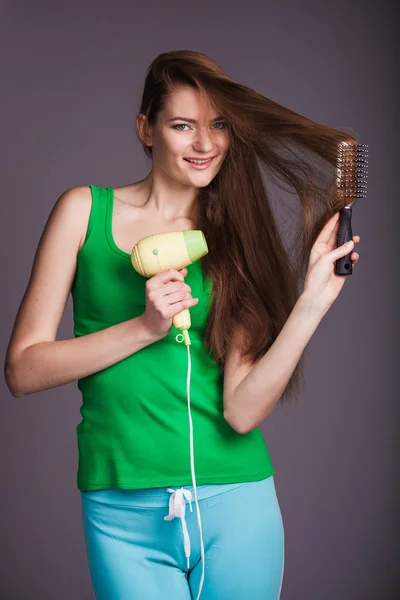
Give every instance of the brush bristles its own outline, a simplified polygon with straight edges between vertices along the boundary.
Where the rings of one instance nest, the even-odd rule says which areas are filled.
[[[368,165],[368,145],[364,144],[351,144],[344,142],[338,145],[338,150],[336,174],[336,182],[338,197],[342,198],[351,199],[353,204],[357,199],[366,197],[367,189]]]

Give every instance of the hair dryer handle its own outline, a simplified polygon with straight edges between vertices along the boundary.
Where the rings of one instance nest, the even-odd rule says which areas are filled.
[[[186,345],[190,345],[191,344],[189,335],[188,330],[191,326],[191,319],[189,309],[185,309],[180,312],[174,316],[173,320],[173,324],[177,329],[181,331],[184,340]]]

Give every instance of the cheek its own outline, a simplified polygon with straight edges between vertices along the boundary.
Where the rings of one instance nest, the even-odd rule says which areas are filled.
[[[162,138],[162,142],[163,152],[166,154],[173,160],[177,157],[181,157],[185,155],[185,151],[187,147],[187,140],[185,141],[182,135],[181,139],[179,136],[173,135],[167,135]]]
[[[167,131],[159,131],[155,137],[153,143],[154,149],[157,154],[159,160],[170,162],[176,160],[176,155],[183,154],[182,141],[177,136],[172,134]]]
[[[228,133],[225,135],[220,135],[220,136],[216,141],[219,151],[222,154],[226,154],[229,148],[230,144],[230,138]]]

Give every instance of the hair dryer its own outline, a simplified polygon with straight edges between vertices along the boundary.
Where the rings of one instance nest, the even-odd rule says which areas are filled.
[[[131,261],[134,268],[141,276],[150,277],[171,268],[179,270],[191,264],[208,253],[208,247],[203,232],[199,230],[183,230],[185,231],[159,233],[150,235],[141,239],[133,248],[131,255]],[[173,317],[173,325],[182,332],[182,336],[186,346],[191,344],[188,330],[191,325],[189,309],[185,309]]]

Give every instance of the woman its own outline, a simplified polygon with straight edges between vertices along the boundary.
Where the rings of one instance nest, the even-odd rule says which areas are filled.
[[[346,278],[334,275],[333,262],[352,251],[347,245],[335,249],[339,210],[343,208],[332,187],[338,142],[356,140],[348,134],[310,121],[229,78],[209,57],[193,51],[173,51],[159,55],[150,66],[136,123],[140,142],[153,165],[146,179],[115,189],[92,185],[67,189],[55,203],[38,246],[31,277],[15,322],[6,358],[6,381],[13,396],[20,397],[76,380],[83,396],[81,421],[77,428],[79,459],[77,482],[81,494],[83,526],[91,580],[97,600],[197,599],[200,588],[202,600],[277,600],[281,592],[284,562],[284,529],[274,483],[274,469],[259,427],[279,401],[283,402],[298,389],[303,352],[315,329],[340,292]],[[164,271],[147,280],[131,267],[131,250],[138,240],[156,232],[202,229],[208,244],[208,254],[185,269]],[[172,327],[172,317],[185,308],[191,308],[191,409],[193,416],[195,469],[206,555],[201,554],[200,533],[194,510],[185,517],[186,501],[192,499],[186,386],[187,356]],[[276,196],[262,180],[262,167],[272,183],[288,183],[300,210],[292,256],[284,246],[269,199]],[[74,300],[74,339],[54,341],[69,292]],[[302,293],[297,287],[308,266]],[[360,255],[351,252],[353,265]]]

